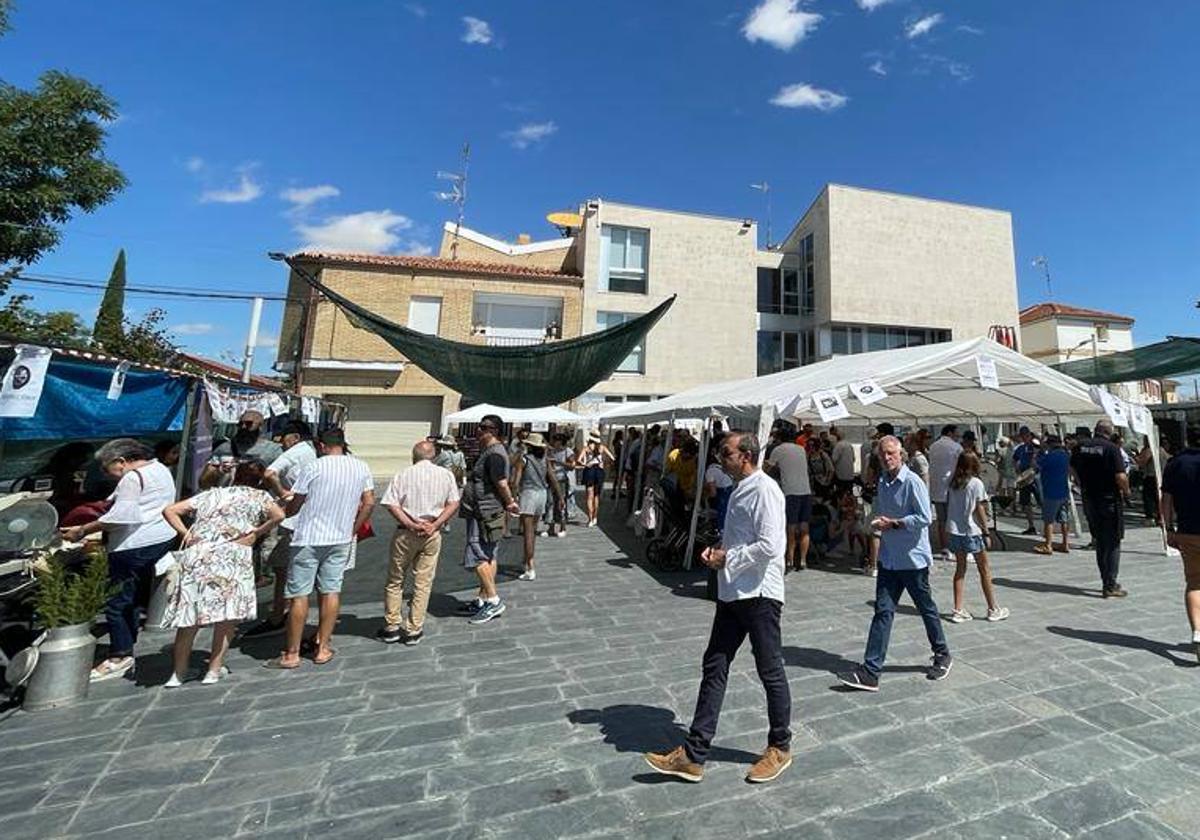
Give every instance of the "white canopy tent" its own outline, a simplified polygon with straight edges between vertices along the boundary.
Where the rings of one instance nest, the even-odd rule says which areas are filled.
[[[926,425],[948,422],[1019,422],[1060,426],[1060,434],[1075,424],[1089,424],[1109,413],[1099,405],[1101,394],[1083,383],[987,338],[967,340],[846,356],[770,375],[701,386],[649,403],[627,403],[605,413],[601,423],[612,426],[629,426],[688,419],[705,421],[705,439],[710,419],[718,417],[739,418],[733,425],[755,425],[763,442],[776,417],[808,422],[844,425],[873,425],[884,420]],[[1161,482],[1156,430],[1148,413],[1129,408],[1129,415],[1138,414],[1135,431],[1149,435],[1155,455],[1155,469]],[[866,388],[874,390],[873,398],[861,399],[853,393]],[[697,498],[704,470],[698,470]]]
[[[589,419],[583,416],[556,406],[520,409],[484,404],[480,404],[445,416],[442,421],[441,431],[444,435],[452,424],[477,423],[487,414],[496,414],[505,422],[519,425],[527,423],[546,423],[580,425],[588,423]]]

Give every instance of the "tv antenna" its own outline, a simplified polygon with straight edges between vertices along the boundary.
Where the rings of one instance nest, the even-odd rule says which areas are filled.
[[[460,172],[450,172],[440,171],[436,172],[436,178],[450,182],[449,191],[434,191],[434,196],[440,200],[453,204],[457,207],[457,216],[453,238],[451,244],[451,259],[457,259],[457,251],[460,231],[464,221],[465,207],[467,196],[467,183],[470,152],[469,142],[464,142],[462,149]]]
[[[751,189],[759,191],[763,193],[766,201],[766,249],[771,249],[772,230],[771,223],[771,207],[770,186],[768,182],[764,180],[760,183],[753,183],[749,185]]]
[[[1053,302],[1052,283],[1048,257],[1038,255],[1032,261],[1032,265],[1043,270],[1047,288],[1048,300]]]

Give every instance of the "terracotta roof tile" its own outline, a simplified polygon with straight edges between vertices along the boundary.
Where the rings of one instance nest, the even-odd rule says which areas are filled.
[[[567,280],[578,282],[583,278],[577,274],[512,263],[493,263],[464,260],[453,260],[429,256],[367,254],[355,253],[317,252],[307,251],[294,254],[295,260],[316,262],[328,265],[352,265],[390,267],[464,274]]]
[[[1092,319],[1119,323],[1134,324],[1134,319],[1128,316],[1097,310],[1056,303],[1039,303],[1020,310],[1019,319],[1022,325],[1054,317],[1062,317]]]

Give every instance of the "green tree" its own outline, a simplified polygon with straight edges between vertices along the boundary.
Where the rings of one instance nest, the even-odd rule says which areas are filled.
[[[87,346],[88,332],[86,326],[76,313],[68,311],[39,312],[29,307],[30,295],[17,294],[9,297],[0,310],[0,335],[59,346],[83,348]]]
[[[171,339],[168,330],[163,324],[166,314],[162,309],[155,308],[146,313],[140,321],[134,322],[124,318],[123,328],[116,341],[111,345],[106,344],[103,349],[105,353],[145,364],[179,367],[177,356],[180,351]]]
[[[103,348],[110,350],[117,345],[122,337],[122,325],[124,318],[124,304],[126,280],[126,253],[121,249],[117,256],[96,318],[92,335],[92,340]]]
[[[0,293],[6,292],[14,265],[28,265],[59,242],[62,226],[77,211],[90,212],[110,201],[128,182],[117,166],[104,156],[105,124],[117,117],[116,103],[97,86],[63,72],[51,70],[42,74],[34,90],[23,90],[0,79]],[[0,0],[0,35],[7,29],[11,8],[10,0]]]

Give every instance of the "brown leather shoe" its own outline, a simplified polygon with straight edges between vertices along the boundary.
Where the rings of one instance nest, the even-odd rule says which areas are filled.
[[[643,755],[647,764],[656,771],[660,773],[673,776],[693,783],[702,781],[703,775],[703,766],[694,762],[688,757],[685,749],[682,745],[666,754],[647,753]]]
[[[748,772],[746,780],[752,783],[765,783],[773,780],[785,771],[792,763],[790,752],[786,752],[770,745],[764,753]]]

